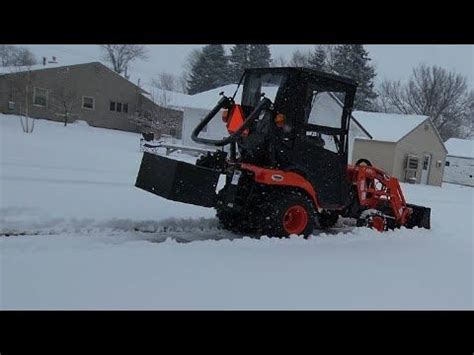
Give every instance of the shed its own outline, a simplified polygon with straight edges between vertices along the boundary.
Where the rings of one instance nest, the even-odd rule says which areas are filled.
[[[451,138],[446,141],[445,145],[448,151],[448,154],[446,158],[444,178],[443,179],[444,182],[470,186],[474,186],[474,140],[470,139],[465,139]]]

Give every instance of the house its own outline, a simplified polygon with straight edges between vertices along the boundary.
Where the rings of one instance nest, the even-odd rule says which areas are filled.
[[[193,95],[169,92],[162,94],[167,96],[167,104],[171,107],[183,109],[182,144],[189,147],[204,148],[211,150],[218,149],[214,146],[207,145],[194,142],[191,138],[192,132],[199,123],[215,106],[220,98],[219,94],[223,91],[226,96],[233,96],[237,89],[237,84],[231,84]],[[315,103],[321,112],[321,116],[341,117],[343,105],[338,98],[329,93],[323,93],[319,96],[317,104]],[[200,134],[201,137],[211,139],[221,139],[228,136],[226,125],[222,122],[220,113],[218,113],[214,119],[210,121]],[[371,138],[371,136],[358,121],[353,118],[350,123],[349,136],[349,159],[351,159],[353,142],[356,137]],[[242,91],[240,87],[235,96],[236,101],[240,103]]]
[[[352,162],[356,162],[359,158],[365,158],[391,175],[397,177],[400,181],[407,182],[440,186],[442,183],[447,151],[437,130],[432,123],[428,116],[378,113],[372,112],[353,111],[353,115],[357,120],[371,135],[373,139],[356,138],[354,142]]]
[[[92,126],[135,132],[152,131],[156,134],[165,134],[180,137],[182,122],[182,111],[163,107],[156,104],[149,98],[147,92],[99,62],[95,62],[67,65],[60,65],[43,61],[43,64],[36,65],[29,67],[1,68],[0,75],[0,112],[59,121],[68,121],[83,120]]]
[[[470,139],[465,139],[451,138],[446,141],[445,145],[448,151],[448,154],[446,158],[445,171],[443,181],[450,183],[465,185],[470,186],[474,186],[474,140]]]

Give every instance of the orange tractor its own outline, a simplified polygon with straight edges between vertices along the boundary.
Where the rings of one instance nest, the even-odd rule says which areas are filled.
[[[368,160],[362,159],[354,165],[348,165],[349,124],[357,83],[348,78],[313,70],[300,68],[257,68],[246,70],[234,95],[230,98],[223,95],[216,105],[193,131],[192,139],[196,142],[217,147],[216,151],[200,157],[195,164],[191,164],[148,153],[144,153],[136,183],[137,187],[171,200],[214,208],[223,227],[237,232],[275,236],[310,235],[314,228],[324,229],[335,225],[340,216],[357,219],[357,226],[366,226],[382,231],[403,226],[430,228],[430,208],[407,204],[397,179],[372,166]],[[200,137],[201,130],[220,112],[229,133],[227,137],[217,140]],[[339,109],[331,108],[326,104],[328,97],[340,103]],[[225,186],[216,192],[219,175],[225,175]],[[234,98],[241,88],[241,102],[237,103]]]

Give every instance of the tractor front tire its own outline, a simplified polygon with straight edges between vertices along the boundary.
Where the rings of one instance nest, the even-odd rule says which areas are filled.
[[[291,235],[302,235],[306,237],[312,234],[314,227],[316,215],[312,201],[303,193],[296,191],[287,191],[283,192],[276,192],[269,195],[263,204],[259,208],[259,231],[271,237],[287,237]]]
[[[367,227],[376,230],[380,232],[387,231],[388,229],[388,225],[387,220],[383,213],[377,210],[373,209],[369,209],[364,211],[358,219],[356,225],[359,227]]]

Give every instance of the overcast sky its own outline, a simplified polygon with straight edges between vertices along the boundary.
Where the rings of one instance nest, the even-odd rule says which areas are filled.
[[[405,80],[409,77],[412,69],[420,63],[439,65],[447,69],[454,70],[468,77],[470,87],[474,89],[474,45],[367,45],[366,47],[372,60],[376,67],[378,76],[377,80],[387,79]],[[149,49],[149,59],[145,62],[136,62],[131,69],[141,72],[147,72],[150,78],[160,72],[168,72],[176,74],[180,74],[187,55],[192,49],[202,47],[198,45],[146,45]],[[99,46],[94,45],[28,45],[38,57],[55,55],[59,61],[68,64],[75,62],[81,62],[99,60],[100,56]],[[311,49],[314,45],[271,45],[272,56],[275,58],[281,56],[289,60],[293,51],[299,48],[303,50]]]

